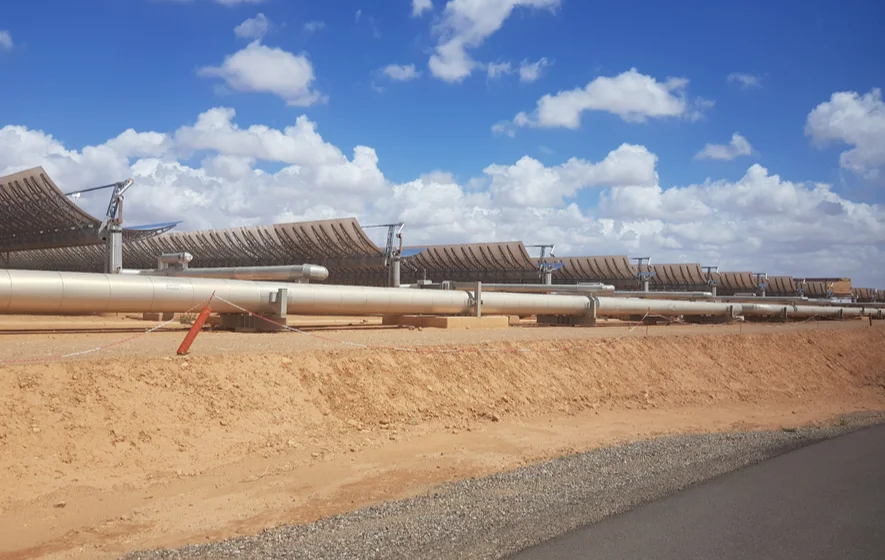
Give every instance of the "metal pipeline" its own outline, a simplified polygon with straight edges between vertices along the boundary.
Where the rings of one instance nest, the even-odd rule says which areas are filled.
[[[701,302],[686,302],[675,300],[659,300],[639,298],[612,297],[595,297],[597,316],[619,317],[649,314],[656,315],[676,316],[680,315],[699,316],[727,316],[732,317],[741,315],[742,308],[741,304],[733,303]]]
[[[421,314],[458,315],[471,313],[475,310],[474,293],[466,290],[430,290],[265,282],[203,278],[37,271],[0,269],[0,314],[68,314],[114,312],[181,312],[191,310],[214,294],[221,297],[212,303],[212,310],[221,313],[240,313],[238,306],[256,313],[274,313],[279,308],[275,301],[280,289],[287,289],[287,313],[309,315],[388,315]],[[747,315],[752,316],[814,316],[833,317],[882,316],[882,310],[875,309],[709,302],[693,302],[580,295],[523,294],[493,292],[482,294],[482,311],[489,315],[547,315],[584,316],[596,312],[597,316],[619,317],[649,313],[658,315],[729,316]]]
[[[850,302],[840,303],[832,302],[828,305],[833,305],[842,306],[850,308],[856,308],[860,307],[867,308],[873,308],[877,309],[881,308],[885,308],[885,302]],[[826,304],[821,300],[809,300],[809,301],[820,304]]]
[[[696,291],[692,292],[653,291],[645,292],[641,291],[620,290],[607,295],[612,297],[627,298],[641,298],[664,299],[682,300],[691,299],[714,299],[713,292],[700,292]]]
[[[99,312],[181,312],[189,310],[207,300],[214,293],[236,306],[217,300],[211,305],[214,311],[222,313],[240,313],[236,305],[257,313],[273,313],[276,309],[274,302],[279,289],[287,289],[287,309],[290,314],[321,315],[437,314],[454,315],[470,313],[473,309],[472,295],[466,291],[423,290],[307,284],[292,284],[221,279],[15,270],[0,270],[0,314],[65,314]],[[585,296],[489,293],[482,295],[482,309],[487,314],[540,315],[587,315],[591,310],[591,301]]]
[[[709,292],[636,291],[624,290],[616,290],[614,285],[601,283],[567,284],[521,284],[499,283],[482,283],[481,288],[483,292],[540,293],[546,293],[555,294],[559,293],[574,294],[602,294],[606,297],[628,298],[677,299],[689,300],[698,299],[714,299],[713,293]],[[431,289],[473,289],[477,283],[445,281],[447,282],[409,286],[418,288]]]
[[[743,308],[745,316],[761,316],[772,317],[783,316],[799,318],[810,318],[814,317],[831,318],[849,318],[865,316],[877,317],[879,309],[872,309],[826,306],[804,305],[745,304]]]
[[[571,294],[585,294],[608,293],[614,292],[614,286],[600,283],[557,285],[537,284],[481,283],[481,289],[482,293],[489,292],[530,293],[551,294],[560,293]],[[437,284],[418,285],[423,288],[440,289],[473,290],[477,283],[465,282],[453,282],[449,281]]]
[[[752,303],[759,302],[772,304],[791,303],[808,303],[808,298],[800,296],[718,296],[715,299],[722,301],[748,303]]]
[[[741,298],[737,297],[719,298],[725,301],[740,301],[746,303],[752,303],[759,301],[765,304],[797,304],[801,307],[815,306],[830,307],[858,308],[877,309],[881,308],[885,309],[885,302],[837,302],[819,299],[810,299],[806,297],[778,297],[755,298]]]
[[[172,268],[153,270],[137,270],[138,275],[208,278],[288,282],[297,282],[303,280],[311,280],[322,281],[328,278],[329,272],[327,268],[317,265],[306,264],[304,265],[279,266],[230,267],[216,268],[188,268],[184,269]]]

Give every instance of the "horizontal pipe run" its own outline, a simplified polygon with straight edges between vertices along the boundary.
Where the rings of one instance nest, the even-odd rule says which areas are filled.
[[[218,268],[188,268],[184,269],[170,268],[155,270],[141,270],[137,272],[141,275],[206,278],[287,282],[297,282],[305,280],[322,281],[328,279],[329,273],[328,268],[317,265],[307,264],[303,265],[279,266],[228,267]]]
[[[817,299],[810,299],[806,297],[779,297],[775,296],[769,297],[751,297],[730,296],[716,298],[725,301],[735,301],[745,303],[753,303],[760,302],[764,304],[794,304],[802,307],[806,307],[810,305],[817,306],[854,308],[885,309],[885,302],[835,302],[827,300]]]
[[[273,301],[279,289],[286,288],[288,296],[287,309],[289,314],[318,315],[389,315],[422,314],[457,315],[471,312],[473,305],[470,292],[450,290],[409,290],[390,288],[261,282],[223,279],[11,270],[0,270],[0,314],[53,314],[147,312],[185,312],[209,299],[213,292],[220,297],[211,305],[214,311],[222,313],[240,313],[238,306],[257,313],[274,313]],[[590,299],[583,296],[554,296],[534,294],[483,293],[483,309],[486,314],[541,315],[587,315],[591,309]]]
[[[664,299],[684,300],[699,299],[714,299],[712,292],[684,292],[662,291],[641,291],[619,290],[607,295],[607,296],[627,298],[641,298]]]
[[[717,300],[728,302],[752,303],[756,302],[769,303],[808,303],[808,298],[800,296],[716,296]]]
[[[614,291],[614,286],[600,283],[569,285],[525,284],[493,283],[482,283],[480,289],[484,292],[534,293],[545,294],[554,294],[558,293],[569,294],[585,294],[610,293]],[[477,283],[463,282],[449,282],[447,285],[456,290],[469,290],[475,287]],[[431,285],[423,285],[424,288],[444,288],[445,284],[433,284]]]
[[[0,314],[62,314],[146,312],[181,312],[195,310],[214,293],[218,298],[212,304],[213,311],[221,313],[241,313],[243,308],[254,313],[275,314],[280,310],[275,301],[280,289],[287,289],[287,313],[298,315],[462,315],[475,313],[474,290],[429,290],[288,283],[202,278],[14,270],[0,270]],[[483,292],[481,306],[485,315],[546,315],[619,317],[648,314],[670,316],[740,316],[837,317],[882,316],[882,309],[711,302],[699,302],[579,295],[522,294],[499,292]]]
[[[596,310],[597,316],[616,317],[643,315],[647,313],[654,315],[677,316],[681,315],[690,316],[722,316],[735,317],[741,314],[742,308],[740,304],[709,302],[687,302],[675,300],[660,300],[639,298],[613,297],[596,297],[597,305]]]
[[[831,302],[830,305],[834,305],[847,307],[852,308],[860,307],[867,308],[873,308],[877,309],[881,308],[885,309],[885,302],[851,302],[841,303]],[[824,304],[823,302],[814,300],[809,300],[818,304]]]
[[[859,317],[869,315],[863,308],[852,308],[829,306],[801,305],[749,304],[743,304],[744,315],[748,317],[759,316],[768,317],[785,316],[797,318],[810,318],[814,317],[831,318],[846,318]]]

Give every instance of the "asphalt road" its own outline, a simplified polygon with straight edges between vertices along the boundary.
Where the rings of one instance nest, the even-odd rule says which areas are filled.
[[[808,446],[759,464],[718,478],[596,524],[582,528],[514,555],[511,560],[639,559],[646,560],[750,560],[885,559],[885,426],[878,426]]]

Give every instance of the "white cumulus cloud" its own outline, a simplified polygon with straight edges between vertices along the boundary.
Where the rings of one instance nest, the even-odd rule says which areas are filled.
[[[545,95],[538,101],[536,109],[530,114],[521,111],[512,121],[516,126],[557,127],[575,129],[580,128],[581,116],[585,111],[604,111],[617,115],[627,122],[643,122],[650,118],[681,117],[696,118],[713,103],[705,100],[690,102],[686,95],[687,79],[672,77],[660,82],[651,76],[640,73],[634,68],[613,77],[597,77],[584,87]]]
[[[704,148],[695,155],[695,159],[708,160],[732,160],[740,156],[747,156],[752,154],[752,147],[747,139],[735,131],[728,145],[718,144],[706,144]]]
[[[255,17],[247,19],[235,27],[234,31],[237,37],[248,39],[260,39],[266,35],[269,29],[269,21],[263,13],[258,13]]]
[[[440,37],[434,52],[429,61],[430,70],[435,77],[448,82],[459,82],[470,75],[480,65],[467,52],[482,45],[488,37],[498,31],[514,9],[520,7],[540,9],[553,9],[559,6],[561,0],[449,0],[444,10],[441,22],[433,29]]]
[[[521,64],[519,69],[520,81],[524,83],[531,83],[537,81],[541,76],[544,68],[548,67],[550,63],[546,57],[542,57],[536,62],[523,61]]]
[[[255,40],[244,48],[225,58],[222,64],[216,67],[209,66],[198,69],[198,76],[221,78],[230,89],[243,92],[259,92],[276,94],[290,106],[309,106],[323,99],[322,95],[311,87],[315,78],[312,64],[305,54],[296,54],[277,48],[268,47]]]
[[[492,79],[498,78],[513,72],[512,65],[510,62],[493,62],[488,64],[486,68],[488,77]]]
[[[820,104],[812,110],[808,116],[805,128],[805,134],[821,145],[831,142],[845,143],[853,148],[840,154],[840,166],[869,179],[877,179],[882,176],[885,165],[885,107],[880,89],[876,88],[863,95],[856,92],[839,92],[832,94],[830,100]]]
[[[421,75],[416,69],[414,64],[405,65],[391,64],[382,69],[383,74],[392,80],[399,81],[409,81],[417,78]]]
[[[227,6],[235,6],[243,4],[259,4],[264,2],[266,0],[215,0],[216,3]]]
[[[11,124],[0,127],[0,176],[41,164],[65,191],[95,186],[133,177],[137,183],[127,196],[126,222],[131,225],[184,219],[182,230],[354,216],[364,223],[406,222],[407,244],[520,240],[530,243],[556,243],[561,255],[649,254],[658,262],[699,262],[729,269],[806,276],[851,276],[856,285],[876,285],[885,274],[885,208],[847,199],[825,184],[790,181],[754,163],[737,181],[712,180],[686,186],[665,186],[658,177],[657,156],[641,145],[622,144],[595,161],[573,157],[548,166],[529,156],[489,163],[477,176],[460,179],[438,167],[402,183],[385,177],[375,150],[362,144],[346,153],[320,135],[318,125],[302,114],[282,129],[258,124],[240,128],[233,108],[216,107],[199,114],[191,122],[167,131],[125,129],[101,145],[67,146],[48,132]],[[84,195],[78,202],[94,213],[104,212],[106,194]]]
[[[432,10],[432,0],[412,0],[412,17],[420,17],[424,12]]]
[[[524,156],[513,165],[506,166],[494,164],[485,168],[484,173],[491,179],[489,191],[497,203],[503,205],[541,207],[562,205],[564,199],[573,197],[581,190],[589,187],[643,185],[654,185],[657,181],[655,167],[657,158],[644,147],[625,144],[608,154],[605,159],[595,164],[579,158],[572,158],[558,166],[546,167],[540,162],[528,156]]]
[[[12,37],[9,31],[4,30],[0,30],[0,50],[10,50],[13,48],[14,44]]]

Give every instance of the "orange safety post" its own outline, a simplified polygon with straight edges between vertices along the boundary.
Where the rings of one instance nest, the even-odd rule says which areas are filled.
[[[211,311],[210,303],[212,298],[210,298],[210,302],[203,309],[198,316],[177,351],[177,355],[185,355],[204,325]]]

